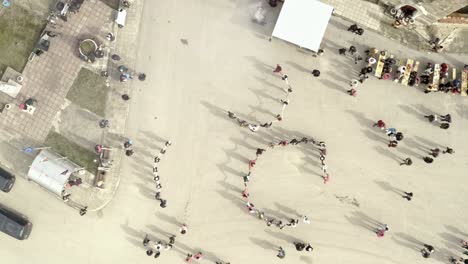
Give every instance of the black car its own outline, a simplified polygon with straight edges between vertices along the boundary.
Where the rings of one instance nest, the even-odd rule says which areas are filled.
[[[0,190],[4,191],[5,192],[9,192],[12,188],[14,184],[16,179],[14,175],[8,172],[2,168],[0,166]]]
[[[23,240],[28,238],[31,232],[32,228],[32,223],[25,217],[7,208],[0,204],[0,231],[5,233],[19,240]]]

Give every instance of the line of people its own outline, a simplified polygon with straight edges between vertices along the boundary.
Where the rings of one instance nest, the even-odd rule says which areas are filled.
[[[160,207],[164,209],[167,205],[167,200],[162,198],[161,195],[162,189],[162,185],[160,181],[160,177],[159,172],[158,165],[161,160],[162,157],[166,152],[169,146],[173,143],[169,140],[170,141],[166,141],[163,147],[160,151],[160,154],[154,158],[153,175],[153,179],[156,185],[156,189],[155,198],[156,200],[160,201]]]
[[[282,229],[287,226],[290,227],[295,227],[299,224],[300,220],[295,218],[292,218],[286,221],[269,216],[265,216],[264,212],[256,208],[253,203],[249,199],[250,195],[248,191],[248,184],[252,175],[252,171],[253,167],[257,164],[258,159],[264,152],[277,146],[286,146],[290,144],[294,145],[311,143],[318,147],[320,154],[320,158],[323,170],[325,174],[324,179],[325,179],[325,183],[329,181],[329,176],[325,162],[325,157],[327,153],[325,143],[322,141],[318,141],[306,137],[302,137],[304,138],[298,139],[294,138],[289,141],[283,140],[276,143],[274,142],[270,143],[266,149],[258,148],[256,151],[256,158],[248,162],[248,172],[243,178],[244,185],[244,189],[242,193],[242,197],[246,203],[246,205],[248,212],[257,216],[257,218],[265,222],[268,227],[273,226]],[[310,224],[310,219],[304,215],[300,217],[302,218],[302,222],[306,224]]]
[[[287,89],[284,89],[287,95],[284,99],[280,99],[281,105],[282,103],[282,108],[280,113],[276,115],[276,119],[269,122],[266,122],[262,124],[256,124],[250,123],[242,119],[238,118],[237,114],[231,111],[227,111],[228,117],[231,119],[236,119],[238,123],[241,127],[245,127],[249,128],[253,132],[259,131],[260,127],[269,128],[273,125],[274,122],[279,122],[283,120],[285,108],[289,105],[290,101],[290,95],[293,90],[289,83],[288,75],[282,72],[282,68],[278,63],[272,73],[275,73],[281,75],[281,79],[286,83]],[[316,76],[320,75],[320,72],[318,70],[314,70],[313,74]]]

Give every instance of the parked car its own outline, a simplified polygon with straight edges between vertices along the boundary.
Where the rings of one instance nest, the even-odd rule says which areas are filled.
[[[15,176],[7,171],[0,167],[0,189],[5,192],[9,192],[12,188],[14,184],[16,179]]]
[[[23,240],[28,238],[31,232],[32,228],[32,223],[24,216],[16,212],[15,212],[0,204],[0,231],[5,233],[19,240]]]

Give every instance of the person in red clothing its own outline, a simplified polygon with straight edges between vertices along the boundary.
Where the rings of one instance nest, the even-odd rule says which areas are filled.
[[[256,165],[256,160],[250,160],[249,163],[249,172],[251,169],[252,168]]]
[[[247,188],[246,187],[242,193],[242,197],[246,199],[248,199],[249,195],[248,190],[247,192]]]
[[[195,259],[200,260],[202,259],[203,255],[201,252],[199,252],[195,254],[194,257]]]
[[[324,184],[327,184],[330,180],[330,176],[327,172],[325,177],[323,177],[324,179]]]
[[[377,126],[381,129],[384,130],[386,129],[386,125],[382,120],[378,120],[377,123],[376,123],[373,125],[374,127]]]
[[[273,72],[276,73],[278,73],[283,76],[282,69],[282,67],[278,64],[277,63],[276,67]]]

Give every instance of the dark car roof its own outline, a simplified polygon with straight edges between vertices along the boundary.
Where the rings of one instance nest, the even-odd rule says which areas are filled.
[[[0,189],[2,189],[3,190],[11,181],[14,177],[13,175],[2,168],[0,166]]]
[[[19,239],[23,239],[24,234],[26,225],[28,225],[29,222],[20,215],[0,206],[0,231],[4,232],[9,235]]]

